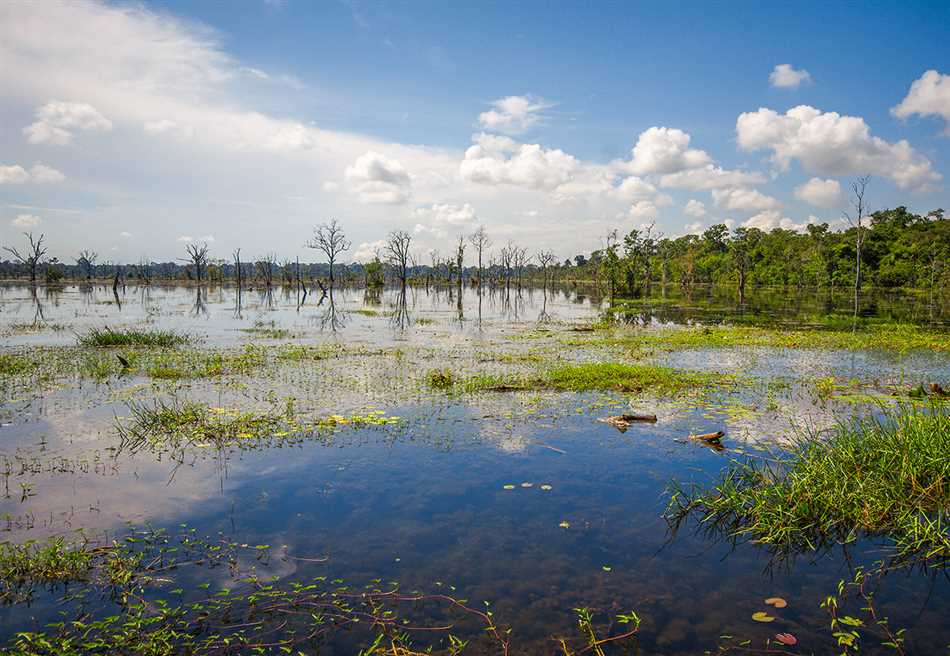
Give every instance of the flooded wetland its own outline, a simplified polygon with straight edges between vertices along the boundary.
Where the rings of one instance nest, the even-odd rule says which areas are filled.
[[[605,313],[600,299],[573,288],[479,288],[337,289],[328,298],[303,297],[295,289],[211,287],[69,285],[50,289],[11,285],[0,289],[0,472],[3,476],[0,626],[7,649],[46,653],[163,653],[163,646],[190,653],[413,653],[568,654],[837,653],[855,644],[865,653],[942,653],[947,650],[950,591],[946,577],[947,424],[943,390],[950,381],[950,339],[945,325],[909,300],[881,304],[857,329],[833,325],[821,308],[759,305],[738,314],[710,298],[634,300]],[[847,484],[834,491],[830,510],[818,511],[826,468],[849,466],[837,450],[819,454],[806,441],[846,443],[858,429],[943,449],[940,463],[893,456],[921,482],[935,480],[918,505],[900,510],[893,499],[876,525],[868,503],[849,513]],[[814,494],[809,511],[779,507],[766,515],[771,483],[778,497]]]

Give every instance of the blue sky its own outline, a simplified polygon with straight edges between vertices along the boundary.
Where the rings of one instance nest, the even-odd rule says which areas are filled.
[[[24,229],[46,232],[60,258],[87,246],[114,260],[173,258],[188,239],[207,239],[221,258],[237,247],[307,258],[303,245],[312,226],[334,215],[356,242],[349,256],[365,258],[391,229],[412,231],[420,258],[483,223],[499,244],[508,239],[564,256],[598,247],[607,231],[650,225],[671,236],[719,223],[800,229],[809,221],[840,222],[848,180],[871,172],[873,208],[905,204],[918,211],[950,206],[946,179],[950,157],[950,49],[945,36],[950,10],[948,3],[587,3],[321,2],[247,0],[233,3],[6,3],[0,14],[0,243],[15,241]]]

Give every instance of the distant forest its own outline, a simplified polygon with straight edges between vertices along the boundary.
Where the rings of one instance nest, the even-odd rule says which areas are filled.
[[[455,281],[503,283],[546,280],[598,284],[613,297],[635,296],[648,293],[651,286],[676,284],[687,290],[698,284],[734,285],[742,296],[747,286],[782,286],[799,288],[854,287],[857,250],[860,244],[862,285],[884,288],[950,289],[950,223],[941,208],[921,217],[901,207],[872,213],[865,218],[860,229],[855,225],[843,231],[832,231],[827,223],[809,225],[804,233],[779,228],[768,232],[742,227],[730,231],[725,224],[713,225],[701,234],[667,238],[649,229],[635,229],[624,235],[616,231],[608,235],[603,248],[559,262],[550,252],[532,253],[510,241],[495,251],[483,227],[471,235],[462,235],[451,246],[451,255],[443,259],[435,249],[423,256],[410,251],[411,235],[401,232],[389,234],[390,247],[382,249],[371,263],[334,264],[332,271],[338,280],[381,285],[386,278],[408,279],[415,282]],[[244,283],[289,284],[330,278],[330,265],[325,263],[301,263],[273,255],[241,262],[239,250],[228,259],[216,259],[207,245],[190,245],[180,261],[121,264],[100,261],[97,253],[82,251],[69,263],[46,257],[46,241],[27,234],[21,247],[4,245],[4,251],[12,257],[0,262],[0,278],[46,281],[107,279],[222,282],[236,279],[239,271]],[[335,221],[315,229],[312,248],[321,249],[317,238],[332,227],[339,242],[333,255],[338,263],[349,246]]]

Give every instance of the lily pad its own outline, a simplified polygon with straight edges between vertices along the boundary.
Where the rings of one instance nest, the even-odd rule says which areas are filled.
[[[754,621],[766,623],[775,621],[775,617],[768,615],[766,612],[760,611],[752,614],[752,618]]]
[[[522,488],[529,488],[533,487],[533,483],[529,482],[525,482],[521,483],[521,485]]]
[[[540,489],[544,491],[549,491],[553,489],[552,485],[546,484],[541,484]]]
[[[570,524],[568,521],[564,520],[559,523],[559,527],[564,529],[568,529],[570,528]]]
[[[775,640],[784,645],[788,646],[792,646],[797,644],[797,638],[793,634],[787,633],[779,633],[774,636]]]
[[[771,597],[764,600],[764,604],[778,608],[785,608],[787,605],[787,601],[780,597]]]
[[[513,490],[515,489],[515,485],[511,484],[505,484],[503,487],[504,490]]]

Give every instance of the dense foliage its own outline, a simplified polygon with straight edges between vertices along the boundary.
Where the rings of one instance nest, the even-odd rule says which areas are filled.
[[[854,281],[858,229],[854,227],[836,233],[824,223],[808,225],[805,232],[780,229],[764,232],[756,228],[739,227],[731,231],[723,224],[714,225],[700,235],[689,234],[675,239],[657,237],[652,231],[634,229],[621,238],[614,234],[608,237],[606,247],[592,253],[589,258],[579,255],[574,258],[574,268],[602,281],[618,295],[637,295],[654,283],[677,283],[687,289],[696,284],[777,285],[802,287],[851,286]],[[950,220],[945,219],[943,210],[936,210],[925,216],[913,214],[904,207],[872,213],[869,223],[862,228],[862,276],[864,284],[882,287],[911,287],[930,289],[946,286],[950,279],[946,265],[950,252]]]

